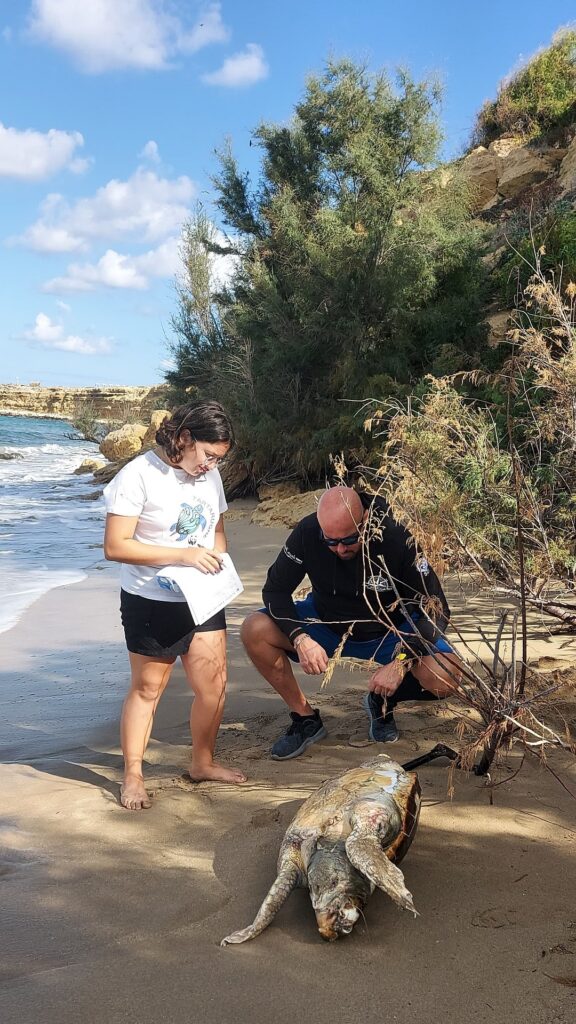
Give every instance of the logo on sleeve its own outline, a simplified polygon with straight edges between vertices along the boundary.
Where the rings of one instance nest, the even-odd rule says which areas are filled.
[[[300,565],[302,564],[302,560],[292,553],[288,548],[286,544],[283,547],[283,552],[286,556],[288,558],[294,562]]]
[[[423,555],[416,560],[415,565],[416,568],[421,575],[426,576],[430,573],[430,567],[427,560]]]

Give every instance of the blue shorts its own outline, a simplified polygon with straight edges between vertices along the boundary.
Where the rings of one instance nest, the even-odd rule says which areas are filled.
[[[385,666],[393,660],[394,652],[399,642],[398,635],[391,630],[379,637],[365,641],[346,640],[341,656],[363,660],[372,660]],[[295,602],[296,611],[300,620],[306,624],[306,633],[323,647],[329,657],[333,655],[343,637],[322,623],[308,621],[319,618],[314,602],[313,595],[309,594],[304,600]],[[430,644],[430,653],[454,653],[453,648],[440,636],[434,644]],[[415,615],[406,622],[402,631],[409,644],[409,634],[416,632],[415,626],[422,615]],[[286,652],[293,661],[299,660],[295,652]],[[261,611],[269,615],[268,610],[262,607]]]

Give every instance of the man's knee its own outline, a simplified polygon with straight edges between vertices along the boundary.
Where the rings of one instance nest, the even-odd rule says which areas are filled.
[[[423,658],[417,668],[413,668],[413,673],[423,688],[433,693],[440,698],[447,697],[457,689],[462,679],[462,663],[456,654],[445,654],[437,653]]]
[[[243,621],[240,632],[241,641],[248,654],[260,643],[268,639],[270,622],[269,618],[265,613],[259,612],[253,612]]]

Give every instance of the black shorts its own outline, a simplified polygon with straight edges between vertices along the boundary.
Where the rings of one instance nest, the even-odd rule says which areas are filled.
[[[198,626],[194,622],[188,604],[184,602],[172,602],[149,599],[121,590],[120,612],[128,650],[132,653],[165,659],[173,659],[188,652],[193,635],[197,632],[226,630],[226,621],[224,609]]]

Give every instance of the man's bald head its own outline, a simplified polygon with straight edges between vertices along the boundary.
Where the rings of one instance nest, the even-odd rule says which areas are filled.
[[[358,531],[363,521],[364,509],[359,494],[350,487],[334,487],[324,493],[319,501],[317,509],[317,516],[320,527],[325,537],[330,538],[348,537]],[[341,556],[353,557],[359,549],[359,543],[345,548],[341,545],[336,552]]]

